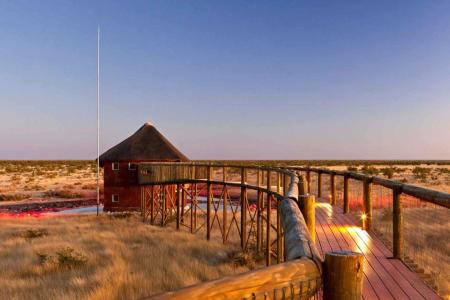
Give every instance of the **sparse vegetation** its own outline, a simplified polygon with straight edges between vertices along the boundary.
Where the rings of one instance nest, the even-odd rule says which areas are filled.
[[[203,236],[177,231],[169,227],[163,228],[143,224],[137,216],[132,215],[124,219],[112,218],[105,215],[100,217],[88,216],[57,218],[33,218],[13,219],[0,219],[0,258],[0,287],[1,299],[135,299],[161,292],[247,270],[252,261],[251,257],[239,256],[239,243],[224,244],[216,235],[208,242]],[[25,228],[44,228],[51,228],[51,233],[40,238],[34,238],[31,243],[21,236]]]
[[[48,235],[48,233],[47,229],[29,229],[24,232],[23,232],[19,235],[24,238],[29,240],[31,239],[40,238]]]
[[[30,197],[29,195],[18,193],[14,194],[0,194],[0,201],[14,201],[26,199]]]
[[[73,192],[68,190],[57,190],[55,191],[51,190],[44,193],[44,197],[46,197],[51,198],[49,197],[58,198],[82,198],[83,196],[82,194]]]
[[[392,167],[381,168],[381,173],[388,178],[391,179],[393,178],[395,171],[396,170]]]

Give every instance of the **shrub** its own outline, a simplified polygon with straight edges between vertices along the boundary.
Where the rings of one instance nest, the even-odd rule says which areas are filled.
[[[347,169],[349,171],[354,172],[358,171],[358,168],[355,166],[348,166]]]
[[[44,237],[48,235],[48,231],[45,229],[29,229],[27,230],[21,234],[22,237],[26,239],[32,239],[37,238]]]
[[[66,247],[57,252],[56,253],[58,262],[61,267],[72,268],[80,266],[86,264],[88,259],[85,255],[81,253],[76,251],[72,248],[70,247]]]
[[[9,194],[11,195],[4,194],[0,194],[0,201],[13,201],[26,199],[30,197],[29,195],[23,194],[17,193],[19,194]]]
[[[82,194],[73,192],[68,190],[61,190],[57,191],[51,190],[44,193],[43,196],[47,198],[53,197],[58,198],[69,198],[67,199],[74,198],[82,198],[83,196]]]
[[[390,179],[394,177],[393,176],[395,172],[394,168],[390,167],[386,167],[388,168],[382,168],[381,171],[382,174]]]
[[[361,168],[361,170],[360,171],[365,174],[370,175],[378,175],[379,171],[377,168],[371,166],[365,165]]]
[[[36,254],[38,258],[39,264],[43,265],[44,264],[48,261],[49,261],[50,257],[48,254],[44,253],[39,253],[40,252],[36,253]]]
[[[414,173],[415,178],[419,179],[424,180],[426,179],[428,174],[430,173],[430,169],[421,167],[415,167],[412,171],[413,175]]]

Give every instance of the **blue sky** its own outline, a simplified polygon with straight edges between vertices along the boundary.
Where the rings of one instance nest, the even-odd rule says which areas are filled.
[[[144,122],[150,121],[191,159],[450,159],[450,2],[446,1],[221,1],[0,1],[0,159],[90,159],[96,156],[96,26],[101,25],[101,88],[102,100],[101,123],[101,150],[106,150],[137,130]]]

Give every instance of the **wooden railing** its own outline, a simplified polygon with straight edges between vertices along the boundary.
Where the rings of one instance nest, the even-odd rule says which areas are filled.
[[[382,239],[385,244],[392,249],[393,257],[402,260],[418,273],[422,279],[442,295],[450,292],[449,285],[450,272],[446,263],[442,261],[442,257],[448,257],[448,250],[445,245],[450,239],[449,223],[450,217],[450,194],[392,180],[353,172],[301,167],[290,167],[289,169],[297,171],[300,176],[304,176],[306,183],[304,189],[308,192],[324,199],[331,204],[341,206],[344,213],[355,213],[361,220],[361,225],[364,229],[375,231]],[[325,185],[324,178],[328,180]]]
[[[327,299],[344,299],[350,295],[356,298],[361,297],[362,263],[363,256],[356,253],[327,253],[325,260],[328,270],[325,276],[322,270],[323,260],[315,246],[313,229],[314,223],[314,198],[305,194],[306,181],[299,177],[295,171],[289,169],[246,166],[181,163],[146,163],[138,165],[139,183],[141,187],[141,205],[144,222],[165,226],[171,222],[175,223],[177,229],[187,228],[192,233],[204,233],[209,240],[217,232],[225,244],[230,241],[230,232],[235,228],[243,251],[254,251],[256,255],[264,254],[267,267],[253,271],[189,287],[157,296],[158,299],[202,299],[219,297],[225,299],[276,299],[292,298],[297,299],[308,299],[317,294],[325,277],[328,279],[323,292]],[[344,283],[342,273],[348,274]],[[335,265],[334,261],[346,261]]]

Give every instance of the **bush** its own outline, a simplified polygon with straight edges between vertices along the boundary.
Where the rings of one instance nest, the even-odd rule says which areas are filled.
[[[44,253],[39,253],[39,252],[35,254],[37,255],[39,262],[39,264],[43,265],[44,264],[48,261],[49,261],[50,257],[48,254]]]
[[[82,198],[83,196],[82,194],[73,192],[68,190],[63,190],[57,191],[51,190],[44,193],[43,196],[47,198],[53,197],[56,198],[69,198],[67,199],[74,198]]]
[[[9,194],[11,195],[4,194],[0,194],[0,201],[10,201],[23,200],[29,198],[30,198],[30,196],[25,194]]]
[[[388,168],[382,168],[381,171],[382,174],[390,179],[394,177],[393,176],[395,172],[394,168],[390,167],[386,167]]]
[[[361,170],[360,171],[365,174],[370,175],[378,175],[379,171],[377,168],[371,166],[365,165],[361,168]]]
[[[26,239],[32,239],[37,238],[44,237],[48,235],[48,231],[45,229],[29,229],[27,230],[21,234],[22,237]]]
[[[426,180],[427,176],[430,172],[430,169],[421,167],[415,167],[412,171],[412,172],[417,179]]]
[[[76,251],[72,248],[70,247],[66,247],[66,248],[60,250],[60,251],[56,252],[58,262],[61,267],[72,268],[80,266],[86,264],[88,259],[85,255],[81,253]]]
[[[354,172],[358,171],[358,168],[355,166],[348,166],[347,169],[349,171]]]

